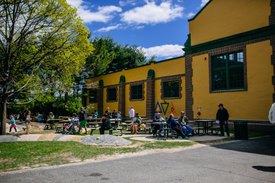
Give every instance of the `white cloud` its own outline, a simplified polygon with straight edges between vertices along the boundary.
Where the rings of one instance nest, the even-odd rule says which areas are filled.
[[[110,26],[101,28],[95,31],[96,32],[108,32],[113,30],[120,29],[121,28],[121,24],[117,24],[117,25]]]
[[[83,0],[67,0],[67,3],[71,5],[72,7],[77,8],[82,4]]]
[[[209,1],[210,0],[201,0],[200,8],[201,7],[202,7],[206,5]]]
[[[162,2],[159,6],[158,4],[157,6],[155,2],[147,2],[147,4],[141,7],[137,7],[123,13],[122,12],[121,19],[122,21],[127,23],[130,24],[150,24],[165,23],[181,17],[183,16],[183,10],[184,8],[177,5],[172,5],[170,1],[166,1],[168,2]]]
[[[82,0],[67,0],[67,1],[72,7],[77,8],[77,12],[80,17],[85,23],[98,22],[103,22],[105,23],[109,21],[113,18],[115,13],[121,12],[122,10],[120,7],[116,6],[106,6],[98,7],[96,12],[91,11],[87,5],[84,5],[84,1]]]
[[[187,17],[188,19],[193,17],[195,14],[196,13],[191,12],[187,14]]]
[[[183,47],[182,45],[174,44],[176,45],[169,44],[165,44],[167,45],[161,45],[147,48],[139,47],[139,49],[140,49],[144,52],[146,57],[149,58],[153,56],[157,57],[166,58],[170,58],[174,57],[181,56],[184,54]]]
[[[132,6],[136,5],[137,1],[138,0],[120,0],[119,3],[120,6],[125,6],[132,5]]]

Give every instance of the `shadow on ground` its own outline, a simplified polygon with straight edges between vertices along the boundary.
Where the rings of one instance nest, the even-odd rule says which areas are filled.
[[[259,171],[268,172],[275,172],[275,166],[253,166],[253,168],[259,170]]]
[[[211,145],[214,147],[229,150],[245,152],[250,153],[266,155],[275,156],[275,136],[272,136],[268,137],[264,137],[256,139],[244,140],[237,141],[221,144]],[[261,166],[258,166],[258,168],[261,168]],[[255,168],[257,169],[257,165]]]

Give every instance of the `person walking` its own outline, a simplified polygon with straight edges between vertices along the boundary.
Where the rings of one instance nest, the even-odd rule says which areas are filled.
[[[87,114],[84,108],[85,107],[81,107],[79,114],[79,118],[80,124],[78,133],[80,134],[81,131],[84,126],[85,132],[86,135],[87,133]]]
[[[224,129],[226,132],[228,137],[229,135],[230,137],[228,124],[229,114],[226,108],[224,108],[223,104],[219,104],[218,106],[219,108],[216,115],[216,119],[218,122],[220,126],[220,127],[221,136],[224,136]]]
[[[16,133],[17,132],[16,123],[16,121],[13,115],[11,115],[10,118],[10,129],[9,131],[10,133],[13,127]]]

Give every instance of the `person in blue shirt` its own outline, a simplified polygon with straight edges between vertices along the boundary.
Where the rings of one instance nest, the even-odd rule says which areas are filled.
[[[152,131],[154,136],[158,133],[156,132],[159,131],[159,135],[162,130],[162,125],[160,124],[155,124],[158,122],[163,122],[165,121],[164,118],[163,119],[160,115],[160,113],[156,113],[156,116],[155,116],[151,125],[151,128],[154,130]]]
[[[187,116],[186,116],[184,111],[181,111],[181,115],[178,119],[178,123],[182,126],[182,130],[185,135],[188,136],[191,134],[193,134],[193,130],[191,126],[187,125],[188,121],[188,120]]]
[[[172,114],[171,113],[167,122],[168,127],[169,127],[173,130],[177,132],[177,136],[180,136],[184,139],[186,137],[182,130],[181,125],[174,119],[174,115]]]
[[[10,126],[11,124],[9,132],[11,132],[12,128],[14,128],[15,132],[17,132],[16,123],[16,121],[13,115],[11,115],[10,118]]]

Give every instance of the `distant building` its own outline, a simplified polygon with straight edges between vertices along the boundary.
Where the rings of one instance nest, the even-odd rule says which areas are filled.
[[[102,114],[103,110],[109,107],[121,111],[123,115],[128,115],[128,107],[133,105],[135,109],[142,116],[152,117],[155,111],[155,106],[157,101],[170,103],[167,113],[170,113],[171,102],[178,113],[184,109],[190,118],[197,118],[197,109],[201,109],[201,118],[215,118],[218,103],[223,103],[230,113],[230,119],[258,121],[267,121],[268,112],[270,106],[275,100],[274,86],[275,82],[275,0],[210,0],[207,4],[199,13],[189,20],[189,33],[188,38],[185,44],[185,56],[166,60],[149,64],[132,69],[128,69],[91,78],[86,80],[87,85],[94,83],[98,83],[97,87],[86,88],[87,95],[83,98],[83,102],[86,106],[90,103],[95,104],[97,110]]]

